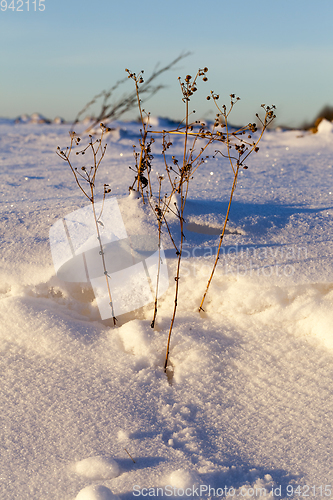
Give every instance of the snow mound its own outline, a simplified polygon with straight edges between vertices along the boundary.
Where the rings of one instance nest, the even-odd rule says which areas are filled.
[[[189,488],[198,487],[201,482],[197,474],[193,471],[183,469],[179,469],[172,472],[167,478],[167,484],[180,489],[185,490]]]
[[[153,127],[159,128],[161,130],[166,129],[175,128],[178,126],[178,122],[176,122],[168,118],[156,116],[153,116],[149,115],[149,124]],[[147,118],[146,117],[145,122],[147,122]]]
[[[243,485],[236,489],[230,487],[226,498],[241,497],[245,499],[256,498],[276,498],[280,497],[281,491],[276,485],[272,478],[269,474],[265,474],[264,478],[258,478],[252,483],[247,482]]]
[[[16,123],[31,124],[49,124],[50,120],[43,116],[42,114],[38,113],[34,113],[31,115],[23,114],[18,117],[15,121]]]
[[[87,487],[86,487],[79,492],[75,499],[76,500],[119,500],[119,498],[116,494],[115,496],[110,489],[102,485],[92,485]]]
[[[148,328],[149,327],[145,328],[145,324],[138,320],[134,320],[125,324],[118,329],[118,334],[124,346],[124,348],[127,353],[131,353],[135,356],[140,357],[146,357],[152,355],[151,348],[151,339],[149,333]]]
[[[112,128],[112,139],[115,141],[119,141],[123,139],[128,137],[128,133],[126,129],[119,127],[115,128]]]
[[[333,346],[333,338],[331,326],[333,319],[332,303],[333,297],[333,288],[331,283],[316,283],[302,284],[292,287],[274,286],[266,287],[256,284],[250,279],[243,277],[233,280],[220,282],[220,288],[216,280],[212,287],[216,292],[211,301],[210,310],[223,317],[230,317],[235,316],[235,320],[240,326],[245,324],[250,318],[256,318],[257,324],[271,325],[274,320],[278,324],[283,325],[293,333],[301,336],[305,335],[309,339],[314,338],[331,350]],[[224,297],[221,301],[219,290],[223,285]]]
[[[118,431],[117,438],[118,436],[118,441],[123,443],[129,440],[130,436],[129,432],[125,430],[121,429]]]
[[[323,119],[319,124],[317,129],[319,134],[325,134],[332,133],[333,131],[333,122],[331,122],[325,119]]]
[[[24,114],[20,115],[20,116],[16,118],[15,122],[18,123],[29,123],[30,121],[30,116],[26,114]]]
[[[64,119],[62,117],[58,116],[54,118],[53,123],[56,124],[62,124],[66,123]]]
[[[131,189],[129,193],[129,197],[132,199],[140,199],[141,195],[139,191],[132,189]]]
[[[170,206],[173,213],[177,214],[177,210],[180,211],[181,207],[181,198],[180,194],[176,193],[174,193],[171,198]]]
[[[91,479],[112,479],[120,475],[120,469],[118,464],[115,460],[111,458],[107,458],[100,456],[95,456],[80,461],[75,464],[75,469],[76,473],[84,477]]]

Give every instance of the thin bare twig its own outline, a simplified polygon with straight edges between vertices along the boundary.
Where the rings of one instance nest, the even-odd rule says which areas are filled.
[[[122,115],[136,107],[137,101],[136,91],[123,94],[118,100],[109,102],[114,93],[127,79],[127,77],[124,78],[119,80],[111,87],[107,90],[103,90],[99,94],[95,95],[91,101],[87,103],[81,111],[77,115],[74,121],[74,124],[78,122],[81,117],[85,113],[102,98],[101,108],[97,115],[87,129],[86,133],[100,123],[119,119]],[[154,84],[154,81],[164,73],[171,69],[180,61],[191,54],[191,52],[181,53],[181,54],[168,64],[160,68],[157,65],[150,76],[140,90],[140,94],[148,99],[152,97],[158,92],[166,86],[162,84]]]

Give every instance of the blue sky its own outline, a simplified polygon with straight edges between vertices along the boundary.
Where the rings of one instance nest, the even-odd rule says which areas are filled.
[[[207,2],[195,0],[185,2],[153,0],[44,0],[45,10],[35,12],[32,0],[28,13],[26,0],[22,6],[23,12],[18,12],[19,0],[14,0],[14,9],[0,10],[0,89],[1,95],[0,116],[15,117],[23,113],[39,112],[50,118],[60,115],[69,120],[96,94],[110,86],[125,75],[125,66],[136,72],[144,68],[147,75],[157,63],[166,64],[183,52],[191,51],[191,55],[179,63],[176,69],[166,74],[163,81],[168,87],[146,103],[145,108],[155,115],[183,118],[183,111],[177,77],[195,73],[198,67],[208,66],[209,81],[201,86],[201,92],[196,93],[193,104],[198,116],[209,118],[214,116],[213,104],[205,99],[210,90],[216,91],[227,104],[229,93],[235,93],[242,98],[233,111],[233,122],[238,123],[253,121],[261,103],[277,105],[278,123],[293,126],[312,119],[326,103],[333,105],[333,0],[309,1],[305,0],[227,1]],[[131,82],[127,80],[120,92],[131,90]],[[135,118],[138,113],[134,112],[125,118]]]

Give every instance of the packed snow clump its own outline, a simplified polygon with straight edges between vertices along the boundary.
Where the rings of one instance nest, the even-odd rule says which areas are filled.
[[[197,474],[193,471],[186,470],[182,469],[179,469],[172,472],[167,478],[167,484],[178,489],[185,490],[189,488],[198,487],[201,481]]]
[[[102,485],[92,485],[86,487],[79,492],[75,499],[76,500],[119,500],[118,496],[112,493],[110,489]]]
[[[319,134],[329,134],[333,132],[333,122],[323,119],[319,124],[317,128]]]
[[[120,469],[118,464],[115,460],[111,458],[107,458],[100,456],[94,456],[80,461],[75,464],[75,469],[76,473],[84,477],[91,479],[112,479],[116,477],[120,474]]]
[[[151,353],[151,339],[149,335],[150,332],[146,330],[148,330],[142,322],[138,320],[133,320],[121,326],[117,331],[120,338],[124,346],[125,351],[134,355],[138,357],[148,357]]]

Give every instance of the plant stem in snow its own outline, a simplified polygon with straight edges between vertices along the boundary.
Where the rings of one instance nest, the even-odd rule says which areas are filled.
[[[93,214],[96,231],[100,249],[99,253],[101,256],[104,274],[106,282],[114,327],[117,320],[115,316],[109,280],[109,276],[107,272],[99,225],[103,225],[100,220],[103,210],[105,198],[106,194],[112,190],[108,188],[108,184],[104,184],[104,188],[102,206],[99,216],[96,216],[95,203],[95,183],[97,172],[106,151],[106,145],[102,147],[102,141],[104,133],[110,129],[101,124],[101,138],[93,142],[91,136],[87,147],[76,153],[77,154],[84,155],[90,147],[93,157],[93,166],[86,168],[85,166],[81,167],[81,171],[73,167],[70,157],[75,143],[77,146],[81,140],[74,132],[70,132],[71,141],[65,152],[58,147],[57,152],[58,156],[67,162],[74,176],[76,182],[78,186],[83,193],[89,200],[92,205]],[[89,187],[90,193],[88,192],[82,187],[81,183],[87,183]],[[99,144],[95,150],[95,144]]]
[[[236,96],[231,95],[231,106],[228,114],[226,111],[226,107],[223,105],[223,111],[219,108],[216,102],[218,97],[211,92],[215,104],[224,117],[225,123],[227,142],[226,140],[227,154],[234,176],[227,210],[221,234],[219,239],[219,243],[217,253],[209,279],[199,307],[199,312],[204,311],[203,306],[210,285],[218,262],[223,239],[229,218],[229,214],[234,193],[237,185],[237,181],[240,168],[248,168],[244,163],[253,151],[258,152],[259,150],[258,144],[262,138],[265,131],[268,126],[275,118],[274,112],[275,106],[270,107],[268,106],[262,105],[265,111],[265,116],[263,121],[258,114],[256,115],[260,122],[261,122],[262,128],[259,138],[248,147],[249,143],[245,143],[245,141],[241,141],[241,145],[231,143],[228,125],[228,116],[234,104],[233,98]],[[231,156],[231,150],[233,146],[239,156],[238,158]],[[255,124],[249,124],[248,128],[252,131],[256,130]],[[237,132],[232,135],[236,137]],[[234,166],[233,161],[237,163]]]

